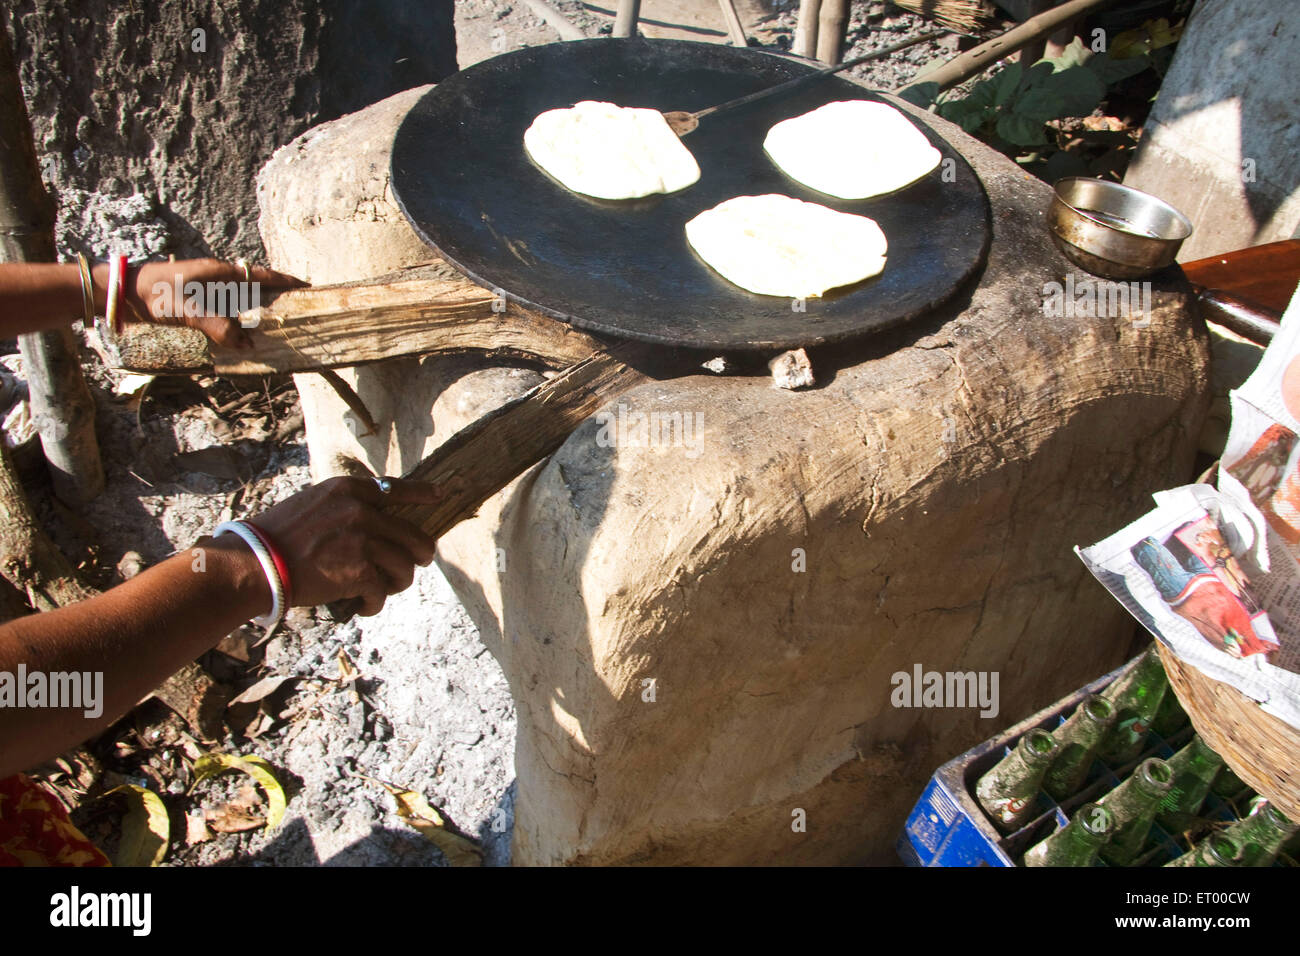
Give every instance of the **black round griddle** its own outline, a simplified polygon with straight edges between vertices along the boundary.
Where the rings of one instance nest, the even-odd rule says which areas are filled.
[[[836,100],[882,98],[842,77],[827,77],[810,88],[708,117],[684,140],[702,169],[698,183],[675,194],[622,202],[589,199],[569,191],[537,167],[523,149],[523,133],[540,112],[590,99],[662,110],[700,110],[812,71],[804,61],[759,51],[686,41],[604,38],[528,48],[482,62],[439,83],[414,106],[395,135],[391,183],[398,203],[418,234],[446,259],[487,288],[586,330],[666,345],[724,350],[784,349],[847,340],[905,322],[941,304],[981,264],[990,235],[988,201],[978,177],[958,153],[925,125],[917,124],[947,160],[923,180],[897,193],[862,201],[844,201],[816,192],[786,177],[766,156],[761,145],[771,125]],[[686,243],[683,224],[697,214],[735,196],[780,193],[877,220],[889,242],[888,264],[882,276],[806,301],[806,312],[794,312],[790,299],[751,294],[715,274]]]

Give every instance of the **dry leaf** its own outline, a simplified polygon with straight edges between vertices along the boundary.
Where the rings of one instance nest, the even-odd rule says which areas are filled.
[[[250,663],[250,648],[253,638],[242,628],[223,638],[216,646],[216,650],[236,660],[246,663]]]
[[[170,832],[170,820],[167,809],[157,794],[143,787],[127,784],[108,791],[104,797],[120,794],[127,800],[128,811],[122,822],[122,833],[118,851],[113,862],[115,866],[157,866],[163,861],[168,847]]]
[[[263,758],[252,755],[244,757],[228,754],[209,753],[203,756],[194,764],[195,780],[190,792],[206,779],[230,770],[239,770],[251,776],[267,795],[268,805],[265,823],[268,829],[274,829],[282,819],[288,802],[283,789],[273,774],[271,766]]]
[[[398,815],[410,826],[439,848],[451,866],[482,866],[482,850],[474,841],[450,829],[442,815],[430,805],[424,795],[415,791],[405,790],[379,780],[375,780],[396,798]]]
[[[277,718],[271,714],[262,711],[259,718],[254,725],[245,728],[245,735],[251,739],[256,739],[270,730],[277,724]]]
[[[154,375],[132,373],[124,376],[117,384],[114,389],[114,393],[118,396],[123,397],[135,396],[152,383],[154,379]]]
[[[200,811],[189,814],[186,818],[187,827],[186,838],[187,845],[195,845],[213,840],[213,834],[207,824],[204,813]]]
[[[252,812],[248,809],[234,804],[226,804],[216,809],[203,811],[206,824],[213,831],[221,833],[238,833],[261,828],[267,824],[267,819]]]
[[[344,650],[340,648],[337,655],[339,670],[339,682],[344,684],[354,682],[361,676],[359,670],[351,660]]]
[[[264,678],[253,684],[231,700],[230,705],[256,703],[271,695],[282,686],[285,682],[298,679],[294,676],[277,675]]]

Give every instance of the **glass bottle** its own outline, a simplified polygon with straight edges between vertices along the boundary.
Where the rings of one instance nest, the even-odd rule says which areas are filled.
[[[1165,761],[1155,758],[1148,758],[1135,769],[1129,778],[1104,796],[1099,802],[1115,815],[1115,828],[1110,841],[1101,848],[1101,857],[1111,866],[1125,866],[1133,862],[1145,845],[1161,801],[1170,789],[1174,773]]]
[[[1283,844],[1300,829],[1300,825],[1293,823],[1277,808],[1266,800],[1261,800],[1255,811],[1249,816],[1232,824],[1224,831],[1225,835],[1234,840],[1241,849],[1241,866],[1256,867],[1272,866]]]
[[[1137,759],[1144,747],[1147,732],[1158,711],[1168,686],[1168,681],[1158,654],[1157,645],[1153,642],[1132,668],[1123,674],[1102,693],[1112,704],[1116,713],[1115,722],[1110,733],[1099,750],[1099,755],[1114,768]]]
[[[1224,765],[1223,759],[1205,743],[1201,736],[1197,735],[1167,761],[1174,774],[1170,790],[1162,801],[1157,816],[1158,823],[1172,834],[1190,831],[1199,819],[1197,815],[1219,771]]]
[[[1092,764],[1096,751],[1112,725],[1115,715],[1113,705],[1101,695],[1092,695],[1081,702],[1071,717],[1052,733],[1060,749],[1044,777],[1043,789],[1055,799],[1059,801],[1077,792],[1081,787]]]
[[[1051,733],[1037,728],[1024,735],[1010,753],[978,780],[976,787],[976,798],[985,812],[1000,830],[1007,833],[1014,831],[1030,816],[1043,776],[1058,750],[1056,743]]]
[[[1164,865],[1167,867],[1233,867],[1240,866],[1240,848],[1230,837],[1223,833],[1216,833],[1205,837],[1192,849]]]
[[[1226,764],[1221,769],[1211,785],[1211,793],[1227,802],[1238,798],[1249,789],[1248,785],[1237,776]]]
[[[1171,737],[1188,724],[1189,719],[1178,698],[1177,694],[1170,688],[1164,695],[1151,727],[1157,734],[1166,739]]]
[[[1109,810],[1095,803],[1088,803],[1081,806],[1066,826],[1032,847],[1024,855],[1023,864],[1028,867],[1088,867],[1094,864],[1102,845],[1109,839],[1114,827],[1114,816]]]

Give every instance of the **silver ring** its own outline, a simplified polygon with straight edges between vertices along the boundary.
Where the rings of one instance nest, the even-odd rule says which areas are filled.
[[[376,477],[372,480],[374,480],[380,492],[385,495],[391,493],[391,483],[388,479]]]

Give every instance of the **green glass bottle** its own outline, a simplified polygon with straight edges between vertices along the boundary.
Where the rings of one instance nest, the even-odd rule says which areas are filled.
[[[1223,832],[1241,848],[1241,865],[1249,867],[1271,866],[1276,859],[1283,844],[1300,829],[1300,825],[1293,823],[1278,809],[1266,800],[1261,800],[1254,812],[1249,816],[1232,824]]]
[[[1098,803],[1111,811],[1115,818],[1115,829],[1109,841],[1101,849],[1101,857],[1111,866],[1126,866],[1133,862],[1145,845],[1161,801],[1170,789],[1173,777],[1172,771],[1165,761],[1149,757],[1135,769],[1129,778],[1104,796]]]
[[[1191,850],[1164,865],[1167,867],[1233,867],[1240,866],[1240,849],[1232,839],[1223,833],[1210,834],[1202,840]]]
[[[1059,751],[1044,777],[1043,789],[1059,801],[1077,792],[1085,780],[1097,750],[1112,725],[1115,715],[1112,703],[1099,695],[1092,695],[1084,700],[1069,719],[1053,732]]]
[[[1001,831],[1008,833],[1018,828],[1032,813],[1035,798],[1047,769],[1058,750],[1052,734],[1043,730],[1032,730],[1021,738],[1015,748],[977,782],[976,797],[984,811]]]
[[[1024,855],[1023,864],[1028,867],[1087,867],[1093,865],[1103,844],[1109,839],[1114,827],[1114,816],[1109,810],[1095,803],[1081,805],[1067,825],[1046,839],[1036,844]]]
[[[1167,740],[1188,724],[1189,719],[1180,702],[1176,693],[1170,689],[1164,694],[1161,704],[1153,721],[1151,729]]]
[[[1238,777],[1226,764],[1221,769],[1211,785],[1211,793],[1223,800],[1230,801],[1238,799],[1250,789],[1247,784]]]
[[[1162,801],[1157,816],[1158,823],[1172,834],[1183,833],[1193,828],[1199,819],[1197,815],[1219,771],[1224,765],[1224,760],[1197,735],[1190,742],[1171,757],[1168,762],[1174,774],[1171,788]]]
[[[1110,733],[1099,749],[1099,754],[1111,767],[1117,767],[1137,759],[1144,747],[1147,732],[1158,711],[1168,686],[1168,681],[1158,654],[1157,646],[1153,643],[1131,668],[1119,677],[1103,694],[1112,704],[1116,713],[1115,722]]]

